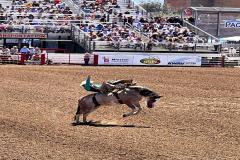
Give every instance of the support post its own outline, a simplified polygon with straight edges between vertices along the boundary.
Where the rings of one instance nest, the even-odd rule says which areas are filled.
[[[41,54],[41,60],[40,65],[45,65],[46,64],[45,59],[46,59],[45,54]]]
[[[20,63],[18,64],[22,65],[25,65],[26,55],[22,53],[21,54]]]
[[[223,54],[221,61],[221,67],[225,67],[225,56]]]
[[[98,55],[94,54],[94,61],[93,65],[96,66],[98,65]]]
[[[72,63],[71,62],[71,54],[69,52],[69,58],[68,56],[69,60],[68,58],[68,64]]]

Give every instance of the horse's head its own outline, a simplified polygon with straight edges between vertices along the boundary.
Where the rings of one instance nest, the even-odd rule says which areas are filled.
[[[154,97],[149,97],[149,98],[147,102],[147,107],[149,108],[153,108],[156,101],[160,99],[162,96],[152,96]]]

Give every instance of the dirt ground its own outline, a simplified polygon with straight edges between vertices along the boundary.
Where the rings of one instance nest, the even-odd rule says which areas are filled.
[[[240,69],[236,68],[182,68],[104,67],[58,66],[30,66],[0,65],[0,159],[17,159],[21,160],[32,159],[71,159],[81,160],[88,159],[92,160],[101,159],[128,159],[135,160],[145,159],[149,160],[162,159],[240,159]],[[84,125],[72,126],[73,118],[76,111],[78,98],[88,94],[79,85],[88,75],[92,75],[92,79],[96,82],[100,82],[111,79],[132,78],[139,84],[150,88],[164,97],[151,110],[145,107],[139,115],[123,118],[122,114],[130,110],[125,105],[103,106],[89,116],[89,120],[101,121],[102,126],[92,126]]]

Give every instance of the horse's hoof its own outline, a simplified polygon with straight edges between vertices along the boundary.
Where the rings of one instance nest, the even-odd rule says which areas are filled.
[[[73,122],[71,124],[72,126],[76,126],[80,123]]]
[[[93,123],[93,121],[91,120],[89,121],[82,121],[84,122],[82,123],[87,125]]]

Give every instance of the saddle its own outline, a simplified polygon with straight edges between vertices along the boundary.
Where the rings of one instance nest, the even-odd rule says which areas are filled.
[[[133,80],[132,79],[128,80],[120,79],[122,80],[111,81],[107,82],[114,85],[119,84],[132,84],[133,82]]]
[[[115,87],[113,91],[111,92],[116,92],[120,90],[122,90],[131,86],[137,85],[136,84],[132,79],[130,80],[118,80],[111,83],[110,81],[110,84],[113,84]]]
[[[135,81],[134,84],[132,79],[128,80],[120,79],[122,80],[113,81],[107,82],[113,85],[115,85],[115,88],[118,89],[123,89],[127,87],[136,85]]]

